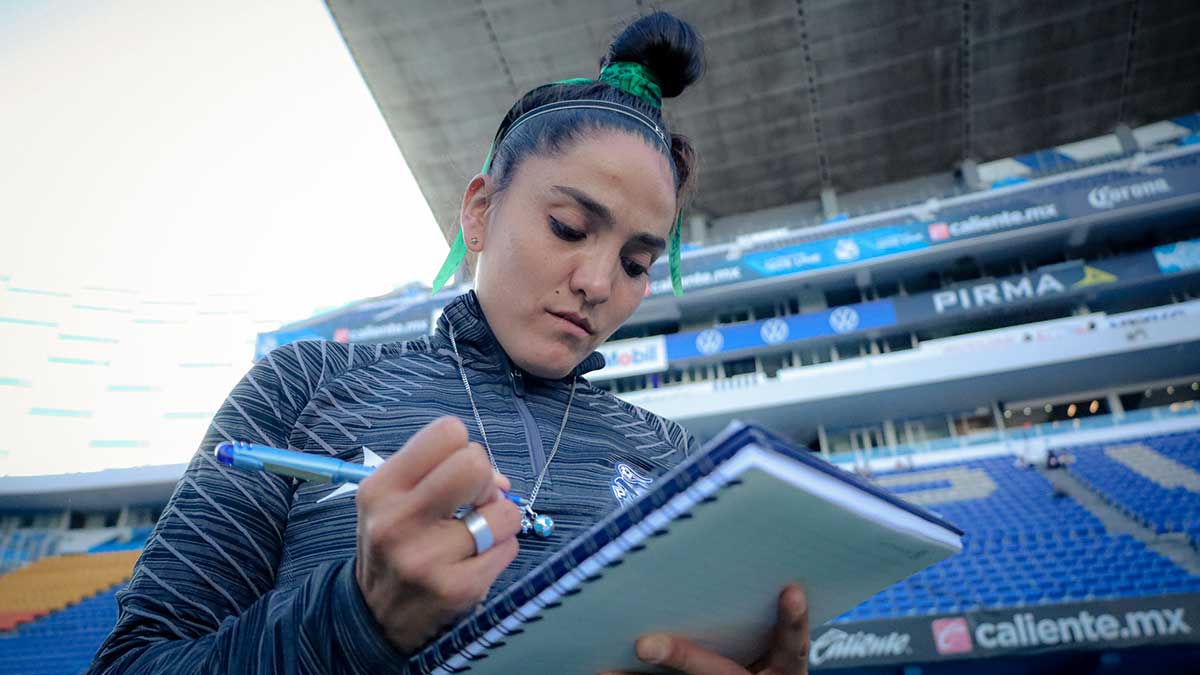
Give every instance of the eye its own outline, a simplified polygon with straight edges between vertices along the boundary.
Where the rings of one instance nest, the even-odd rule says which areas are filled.
[[[629,259],[622,259],[623,266],[628,276],[635,278],[647,273],[647,267],[639,264]]]
[[[586,233],[567,226],[552,216],[549,216],[549,221],[551,228],[557,236],[564,240],[571,242],[581,241],[586,237]]]

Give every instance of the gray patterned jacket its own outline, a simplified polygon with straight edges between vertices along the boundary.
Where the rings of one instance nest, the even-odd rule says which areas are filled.
[[[452,329],[496,460],[517,494],[528,496],[561,423],[572,377],[547,381],[516,371],[487,326],[473,291],[453,299],[443,312],[434,335],[418,340],[377,345],[348,345],[325,341],[298,342],[280,347],[256,363],[223,403],[151,536],[126,588],[118,594],[119,618],[92,665],[91,673],[377,673],[399,668],[405,659],[386,641],[360,595],[354,577],[356,512],[350,488],[299,482],[271,474],[238,472],[216,463],[211,450],[218,442],[236,439],[363,462],[369,451],[385,459],[415,432],[439,416],[454,415],[465,421],[472,441],[482,442],[448,339]],[[521,577],[565,542],[616,507],[688,454],[696,442],[682,427],[618,399],[580,378],[568,425],[536,502],[537,509],[554,517],[555,533],[549,540],[523,537],[519,556],[493,585],[493,594]],[[579,376],[604,366],[604,358],[595,351],[574,370]]]

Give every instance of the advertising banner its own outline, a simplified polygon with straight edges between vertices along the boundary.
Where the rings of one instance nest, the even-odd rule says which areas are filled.
[[[1076,188],[1063,192],[1062,203],[1069,218],[1100,213],[1105,213],[1150,203],[1195,192],[1200,190],[1200,166],[1184,162],[1169,160],[1163,163],[1147,165],[1136,171],[1111,172],[1097,176],[1091,176]]]
[[[935,291],[893,298],[898,322],[902,324],[921,322],[941,317],[986,313],[991,311],[1023,307],[1035,302],[1086,292],[1105,286],[1151,279],[1161,276],[1155,257],[1148,250],[1135,254],[1097,261],[1075,261],[1039,268],[1024,274],[991,279],[982,279]]]
[[[908,663],[924,663],[960,659],[1029,655],[1064,650],[1093,650],[1195,643],[1200,625],[1200,595],[1173,595],[1033,607],[1011,610],[988,610],[947,615],[832,624],[812,630],[809,666],[816,670]]]
[[[939,214],[943,218],[927,225],[927,232],[931,241],[940,243],[993,234],[1004,231],[1060,220],[1064,217],[1057,203],[1053,201],[1028,202],[1027,195],[1010,197],[1009,203],[1003,203],[999,200],[992,204],[983,204],[984,209],[960,207],[949,209]]]
[[[813,313],[774,318],[755,322],[716,327],[697,332],[682,333],[665,336],[668,361],[672,362],[740,350],[774,346],[819,337],[839,335],[895,325],[896,316],[890,299],[852,305],[848,305]]]
[[[602,344],[597,349],[605,358],[606,367],[588,374],[588,380],[596,381],[663,371],[667,369],[668,362],[665,336],[659,335],[647,338],[616,341]]]
[[[1160,271],[1164,274],[1172,274],[1200,270],[1200,240],[1188,240],[1155,247],[1152,251]]]
[[[1106,321],[1106,326],[1109,330],[1120,332],[1127,343],[1138,343],[1147,341],[1161,334],[1167,324],[1182,320],[1196,321],[1200,316],[1200,299],[1147,309],[1109,315]]]
[[[757,276],[761,278],[787,275],[805,271],[831,267],[927,247],[930,243],[921,223],[914,222],[906,224],[884,227],[833,238],[823,239],[777,250],[759,252],[746,255],[742,260],[743,264]]]

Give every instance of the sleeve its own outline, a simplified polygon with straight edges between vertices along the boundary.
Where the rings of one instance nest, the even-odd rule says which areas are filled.
[[[316,569],[305,583],[283,591],[273,588],[292,496],[291,481],[265,472],[251,474],[219,465],[211,451],[221,441],[237,439],[288,448],[292,426],[331,366],[324,342],[286,344],[262,358],[238,383],[216,413],[201,444],[174,491],[136,565],[128,585],[117,594],[119,614],[116,625],[101,646],[88,673],[378,673],[400,668],[405,659],[386,639],[362,597],[354,575],[354,560],[329,562]]]
[[[675,450],[676,461],[680,461],[699,451],[700,445],[694,436],[680,424],[657,415],[653,415],[658,421],[667,445]]]

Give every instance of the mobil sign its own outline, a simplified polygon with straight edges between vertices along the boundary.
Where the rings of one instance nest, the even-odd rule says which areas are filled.
[[[610,342],[600,345],[597,349],[605,358],[606,367],[589,374],[588,379],[595,381],[662,371],[667,369],[665,336],[660,335],[654,337]]]

